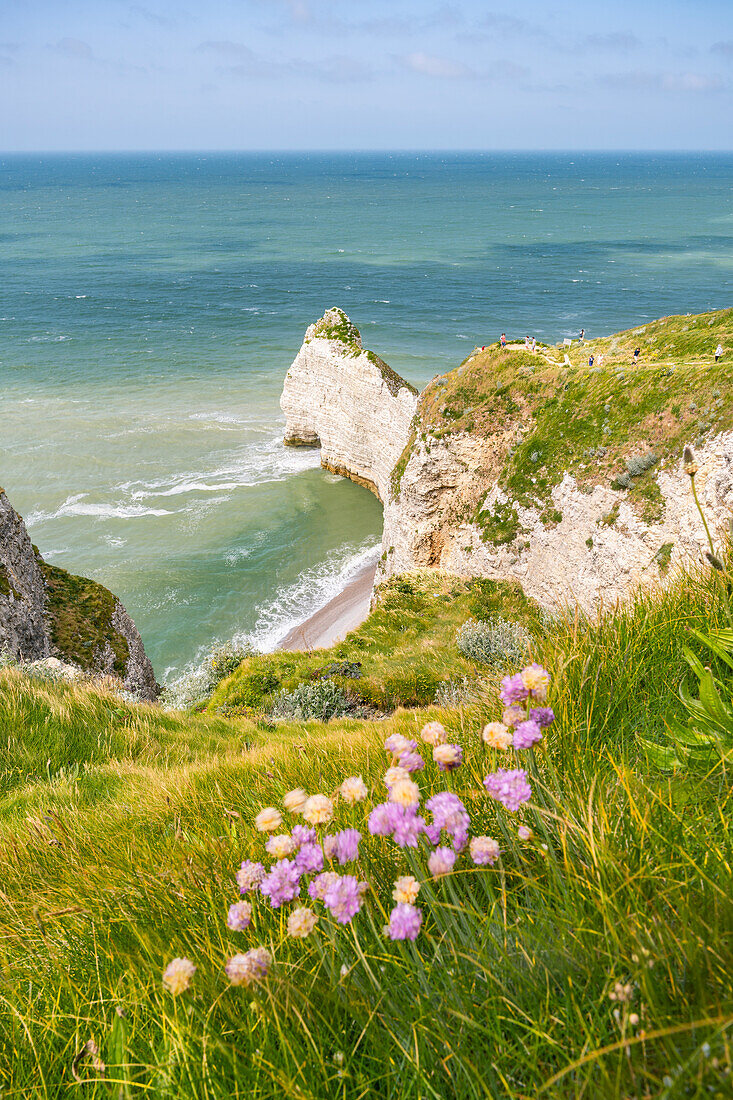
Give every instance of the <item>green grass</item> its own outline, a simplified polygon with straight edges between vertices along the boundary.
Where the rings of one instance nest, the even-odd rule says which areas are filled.
[[[325,674],[343,687],[356,702],[382,710],[430,704],[441,681],[476,676],[477,667],[460,655],[455,640],[457,629],[469,618],[485,618],[498,613],[536,629],[540,612],[536,604],[524,596],[518,583],[447,577],[432,571],[416,571],[385,581],[376,594],[377,603],[367,620],[342,643],[327,650],[275,653],[249,658],[214,690],[207,709],[216,712],[249,714],[270,710],[279,692],[292,690],[301,683],[318,680]],[[357,677],[338,675],[338,666],[358,665]]]
[[[153,707],[128,705],[90,687],[38,684],[9,669],[0,678],[2,757],[0,929],[0,1091],[9,1098],[83,1097],[414,1098],[474,1097],[663,1098],[730,1096],[733,938],[730,786],[720,768],[703,775],[658,772],[644,753],[644,741],[662,736],[665,715],[678,711],[675,692],[691,630],[723,621],[709,574],[677,578],[664,593],[644,593],[624,610],[608,609],[599,621],[565,615],[537,634],[533,655],[554,673],[550,699],[558,718],[535,757],[532,806],[521,817],[535,829],[534,840],[519,842],[512,817],[485,796],[480,779],[498,761],[479,739],[481,724],[499,714],[492,677],[477,704],[454,711],[398,711],[385,721],[295,725],[163,713]],[[364,845],[358,873],[373,886],[364,909],[347,928],[323,925],[311,941],[288,940],[282,911],[259,907],[247,933],[226,931],[226,908],[238,896],[232,880],[239,861],[262,851],[251,822],[260,806],[277,803],[291,786],[330,793],[346,775],[361,773],[381,798],[385,735],[396,731],[413,736],[427,716],[441,719],[465,751],[465,763],[449,781],[466,802],[476,831],[496,836],[504,850],[500,866],[477,870],[462,856],[453,875],[432,882],[425,874],[423,851],[412,854],[426,920],[416,944],[391,944],[380,935],[394,874],[405,868],[405,856],[380,839]],[[221,969],[229,954],[263,943],[275,954],[272,978],[258,990],[229,988]],[[188,955],[198,966],[192,989],[175,1000],[161,987],[160,972],[173,955]],[[472,597],[487,612],[506,608],[505,595],[486,582]],[[103,1078],[85,1059],[71,1065],[90,1039],[107,1067]],[[419,779],[424,796],[447,785],[431,762]],[[616,981],[632,985],[631,1004],[619,1006],[607,996]],[[341,810],[338,820],[361,825],[360,812]]]

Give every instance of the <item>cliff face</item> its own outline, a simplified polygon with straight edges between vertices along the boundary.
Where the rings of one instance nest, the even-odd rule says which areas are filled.
[[[0,651],[7,650],[16,660],[33,661],[53,656],[61,658],[86,672],[116,676],[127,690],[146,700],[154,700],[159,692],[153,669],[134,623],[119,600],[103,586],[45,563],[31,543],[22,520],[0,488]]]
[[[384,533],[378,579],[416,567],[435,567],[458,575],[520,580],[526,594],[548,607],[568,601],[589,610],[601,602],[615,601],[640,582],[660,582],[677,563],[699,559],[708,544],[680,459],[684,444],[694,445],[698,462],[697,488],[711,528],[724,533],[733,509],[733,354],[714,365],[710,351],[719,343],[733,347],[733,310],[666,319],[570,349],[541,346],[535,356],[520,347],[477,349],[461,366],[430,383],[417,402],[412,392],[391,388],[345,329],[351,322],[334,309],[307,332],[305,342],[287,378],[282,402],[291,442],[323,443],[324,464],[376,489],[384,505]]]
[[[660,472],[655,479],[661,497],[658,521],[642,519],[629,494],[601,484],[589,489],[567,473],[551,492],[551,510],[560,519],[547,524],[543,509],[515,504],[517,535],[505,542],[486,541],[484,530],[468,517],[480,504],[489,512],[507,510],[512,498],[493,480],[486,481],[476,472],[486,468],[491,458],[483,441],[467,436],[441,442],[427,453],[424,444],[416,445],[402,476],[399,497],[386,505],[382,560],[377,579],[418,566],[432,566],[456,575],[519,580],[525,593],[547,607],[576,603],[589,612],[600,602],[614,602],[638,584],[662,581],[673,564],[696,561],[707,547],[704,529],[691,495],[690,484],[681,460]],[[733,510],[733,431],[716,436],[697,450],[697,491],[711,527],[724,533]]]
[[[307,329],[304,342],[285,379],[281,407],[286,417],[285,444],[290,445],[320,446],[322,465],[333,472],[346,476],[374,492],[383,503],[388,499],[390,474],[406,444],[417,403],[416,391],[373,353],[363,349],[359,332],[342,311],[334,308],[326,311],[322,319]]]

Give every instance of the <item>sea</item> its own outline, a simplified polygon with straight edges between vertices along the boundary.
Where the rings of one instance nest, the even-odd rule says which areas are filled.
[[[364,343],[419,388],[501,334],[555,342],[584,328],[590,339],[664,315],[730,307],[733,266],[733,155],[411,153],[0,155],[0,481],[47,561],[97,580],[119,595],[137,624],[160,680],[171,681],[221,641],[247,639],[267,650],[378,554],[382,508],[366,490],[320,469],[317,451],[283,448],[279,398],[285,373],[300,347],[306,327],[332,305],[341,306],[361,330]]]

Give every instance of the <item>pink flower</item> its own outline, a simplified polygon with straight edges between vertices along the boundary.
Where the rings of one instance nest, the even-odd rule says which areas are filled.
[[[456,854],[453,849],[443,846],[435,849],[431,854],[428,860],[428,868],[432,876],[436,877],[451,873],[456,859]]]

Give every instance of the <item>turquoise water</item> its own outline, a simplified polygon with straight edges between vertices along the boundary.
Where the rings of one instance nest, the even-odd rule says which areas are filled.
[[[494,340],[500,332],[555,341],[584,327],[591,337],[672,312],[694,312],[730,305],[733,262],[733,157],[608,155],[196,155],[0,156],[0,378],[2,382],[1,481],[47,560],[96,578],[120,595],[138,624],[159,677],[171,676],[215,641],[252,634],[265,647],[332,594],[357,563],[375,555],[381,526],[381,509],[370,493],[320,470],[316,453],[281,448],[280,385],[308,324],[336,303],[361,327],[364,341],[417,386],[461,361],[474,344]]]

